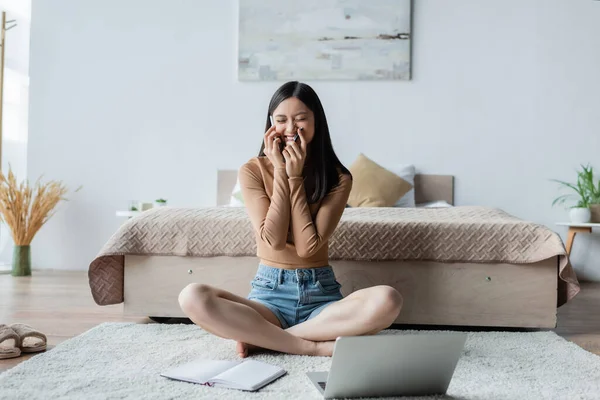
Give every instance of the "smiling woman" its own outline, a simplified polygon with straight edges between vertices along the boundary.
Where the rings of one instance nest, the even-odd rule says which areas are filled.
[[[222,337],[237,340],[237,353],[245,358],[253,347],[263,347],[287,353],[311,355],[332,355],[334,339],[340,336],[373,334],[389,326],[398,317],[403,299],[395,288],[384,285],[374,286],[352,292],[344,299],[329,260],[329,239],[339,223],[352,187],[352,176],[339,160],[333,149],[324,110],[318,96],[310,86],[297,82],[287,82],[275,92],[268,107],[266,129],[258,156],[247,162],[240,170],[240,183],[244,200],[256,238],[260,263],[248,297],[244,298],[222,289],[203,284],[190,284],[178,295],[181,308],[190,319],[206,330]]]
[[[282,85],[273,95],[268,108],[265,130],[265,138],[270,134],[270,141],[277,141],[297,134],[306,144],[306,161],[304,165],[303,174],[309,184],[314,182],[314,187],[307,187],[307,193],[310,204],[322,199],[338,181],[340,169],[345,175],[350,175],[348,169],[341,163],[334,150],[324,109],[315,91],[309,85],[294,81]],[[265,146],[269,146],[269,141],[263,140],[258,156],[265,156]],[[273,116],[274,124],[270,121]],[[286,140],[286,147],[290,141]]]

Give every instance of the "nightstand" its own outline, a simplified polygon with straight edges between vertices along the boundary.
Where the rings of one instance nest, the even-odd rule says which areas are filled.
[[[123,217],[132,218],[142,213],[139,211],[117,211],[116,214],[117,217]]]

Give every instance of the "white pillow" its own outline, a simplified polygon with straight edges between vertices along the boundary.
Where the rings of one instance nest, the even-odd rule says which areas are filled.
[[[245,207],[242,195],[240,183],[238,179],[232,191],[229,204],[226,206],[231,207]]]
[[[398,165],[391,167],[384,167],[400,177],[411,184],[414,187],[410,190],[395,203],[394,207],[416,207],[415,200],[414,182],[415,172],[415,166],[411,164],[407,164],[403,165]]]
[[[424,203],[420,203],[416,205],[416,207],[425,208],[444,208],[453,207],[453,205],[452,205],[447,202],[443,200],[438,200],[440,201],[433,201]]]

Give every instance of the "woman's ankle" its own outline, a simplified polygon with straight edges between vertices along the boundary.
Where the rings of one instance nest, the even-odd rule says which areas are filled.
[[[304,340],[306,343],[306,350],[303,355],[316,356],[331,356],[333,352],[333,347],[336,341],[328,341],[322,342],[316,341]]]
[[[320,342],[315,342],[316,344],[317,351],[315,355],[320,356],[331,357],[333,353],[333,349],[335,344],[335,341],[322,341]]]

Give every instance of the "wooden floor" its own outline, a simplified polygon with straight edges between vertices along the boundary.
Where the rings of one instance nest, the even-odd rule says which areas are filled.
[[[97,306],[92,299],[87,279],[87,272],[41,271],[34,271],[33,277],[16,278],[6,274],[0,274],[0,324],[8,324],[20,322],[29,324],[48,336],[48,350],[61,342],[82,333],[103,322],[126,321],[145,323],[151,322],[145,317],[126,317],[122,315],[123,305]],[[585,349],[600,355],[600,283],[583,283],[581,293],[571,302],[559,309],[556,333],[576,343]],[[28,355],[17,358],[0,361],[0,372],[8,369],[32,356]]]

